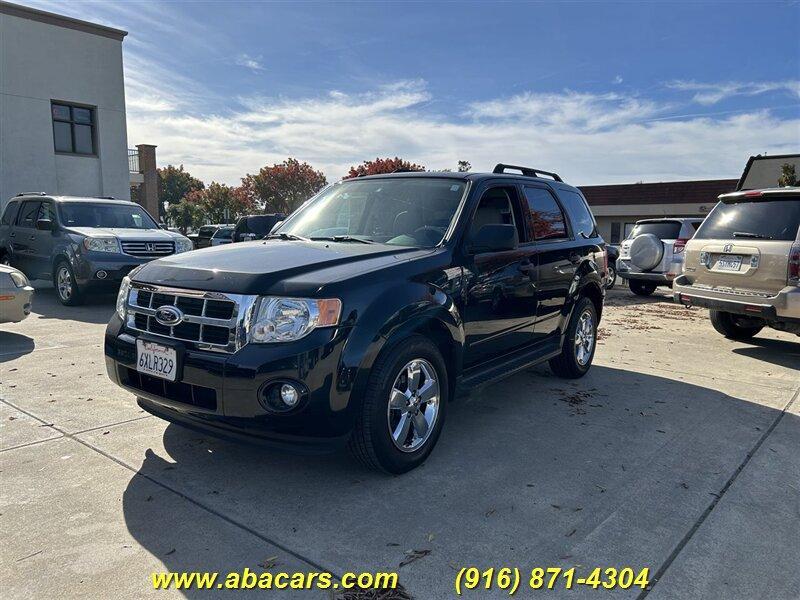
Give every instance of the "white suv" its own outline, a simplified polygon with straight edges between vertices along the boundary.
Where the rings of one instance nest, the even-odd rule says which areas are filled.
[[[703,221],[703,218],[661,218],[638,221],[630,236],[623,241],[620,248],[620,256],[617,262],[617,274],[628,281],[631,289],[635,294],[645,296],[651,295],[659,285],[672,286],[672,281],[682,273],[685,247]]]

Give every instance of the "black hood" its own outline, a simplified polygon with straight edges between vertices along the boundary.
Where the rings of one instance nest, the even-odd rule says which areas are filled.
[[[407,248],[378,244],[362,244],[357,242],[297,241],[275,239],[262,241],[238,243],[199,250],[167,257],[146,264],[134,274],[135,281],[173,287],[244,294],[319,294],[320,288],[334,282],[338,283],[371,270],[385,268],[416,257],[430,254],[430,249]]]

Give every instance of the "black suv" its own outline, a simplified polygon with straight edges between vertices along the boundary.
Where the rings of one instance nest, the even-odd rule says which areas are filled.
[[[233,242],[251,241],[263,238],[268,234],[276,224],[284,220],[287,217],[281,213],[275,213],[271,214],[242,216],[236,222],[233,238]]]
[[[499,164],[493,173],[404,173],[349,179],[329,186],[293,214],[266,241],[231,245],[156,261],[133,271],[120,292],[117,311],[107,327],[105,345],[108,373],[115,382],[134,393],[143,409],[166,419],[226,436],[318,451],[345,442],[368,465],[394,473],[404,472],[424,462],[440,435],[449,403],[459,393],[546,360],[560,377],[581,378],[591,366],[603,304],[607,257],[593,217],[579,190],[563,183],[556,174]]]
[[[191,242],[182,235],[163,230],[141,206],[132,202],[110,199],[57,196],[48,196],[42,193],[20,194],[9,201],[0,220],[0,260],[22,271],[31,279],[52,279],[59,299],[65,305],[79,304],[87,290],[116,290],[125,276],[135,267],[153,259],[193,249]]]

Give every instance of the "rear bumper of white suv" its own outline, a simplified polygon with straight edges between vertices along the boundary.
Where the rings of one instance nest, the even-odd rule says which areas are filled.
[[[800,324],[800,286],[787,286],[774,295],[753,293],[725,288],[712,288],[707,286],[693,285],[684,274],[675,279],[673,286],[673,295],[676,302],[688,306],[699,306],[731,313],[763,318],[769,322],[780,321],[793,324]]]
[[[631,260],[621,258],[617,260],[617,274],[623,279],[652,282],[662,285],[670,285],[681,272],[683,265],[683,260],[673,260],[670,264],[669,270],[665,272],[661,271],[642,271],[632,264]]]

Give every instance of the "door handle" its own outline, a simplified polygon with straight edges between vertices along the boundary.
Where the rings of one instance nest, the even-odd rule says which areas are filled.
[[[9,237],[16,237],[16,233],[15,232],[11,232],[9,235]]]
[[[29,238],[30,241],[34,241],[36,238],[36,236],[35,235],[31,235]]]

